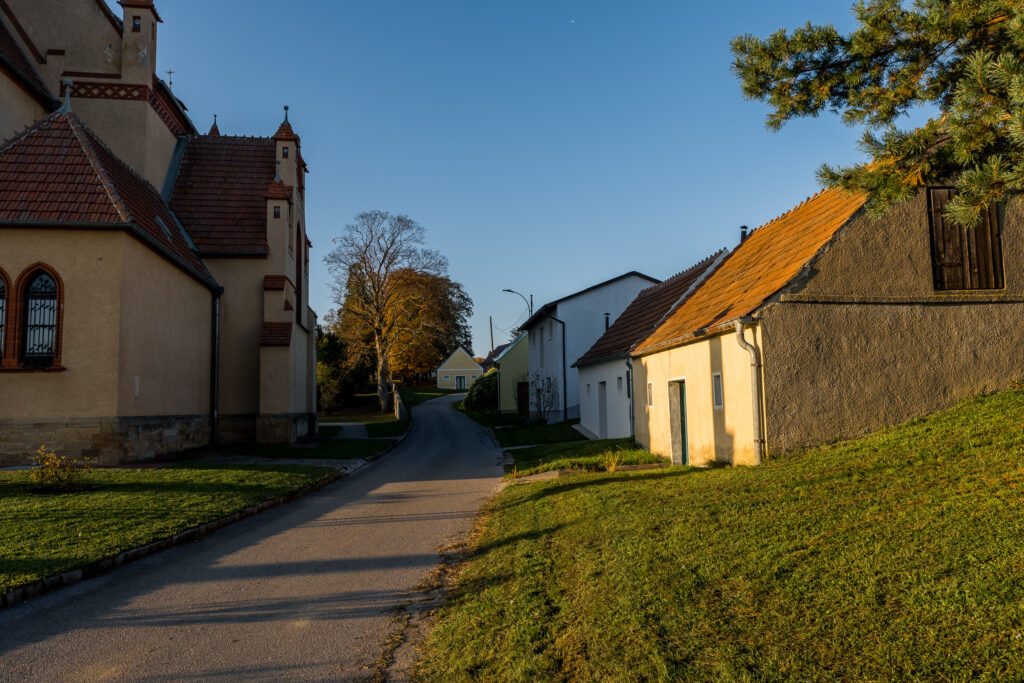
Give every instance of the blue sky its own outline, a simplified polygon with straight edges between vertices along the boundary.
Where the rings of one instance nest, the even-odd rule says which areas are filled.
[[[525,314],[522,299],[500,291],[508,287],[533,296],[537,305],[633,269],[663,279],[738,239],[738,225],[759,226],[818,190],[813,173],[819,164],[856,161],[858,130],[843,127],[834,116],[794,122],[775,134],[764,129],[765,105],[744,101],[730,67],[729,40],[740,33],[766,34],[811,20],[851,29],[850,2],[821,3],[809,1],[695,3],[683,1],[537,0],[306,0],[294,3],[265,0],[156,0],[163,18],[158,55],[159,71],[174,70],[174,92],[185,101],[198,128],[205,132],[216,112],[224,134],[271,135],[287,103],[311,171],[307,187],[307,224],[312,242],[311,305],[322,317],[334,304],[322,258],[344,226],[361,210],[382,209],[407,214],[427,228],[428,246],[448,255],[451,276],[463,284],[474,301],[474,351],[483,356],[489,347],[488,315],[494,315],[496,345]]]

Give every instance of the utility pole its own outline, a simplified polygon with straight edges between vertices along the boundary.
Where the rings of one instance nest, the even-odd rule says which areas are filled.
[[[493,317],[489,315],[490,335],[490,342],[491,356],[493,361],[494,350],[493,331]]]

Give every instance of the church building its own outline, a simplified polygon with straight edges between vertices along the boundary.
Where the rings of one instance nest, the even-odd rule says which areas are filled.
[[[160,16],[152,0],[121,0],[119,16],[102,0],[0,0],[0,466],[27,463],[42,444],[60,454],[83,454],[105,465],[133,461],[211,444],[238,442],[286,443],[316,431],[315,315],[308,305],[309,251],[304,212],[306,165],[286,107],[282,124],[271,137],[221,136],[216,120],[207,134],[198,133],[184,105],[155,73]]]

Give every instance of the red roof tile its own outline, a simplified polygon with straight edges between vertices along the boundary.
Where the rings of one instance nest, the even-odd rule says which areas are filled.
[[[688,297],[722,260],[727,252],[723,249],[689,268],[656,285],[642,290],[632,302],[585,354],[578,359],[574,365],[582,366],[614,358],[623,358],[653,332],[662,321],[685,301],[684,297]]]
[[[278,291],[285,290],[287,285],[291,284],[290,278],[286,275],[266,275],[264,279],[264,291]]]
[[[189,140],[169,203],[185,225],[195,241],[201,254],[235,254],[264,255],[268,253],[266,204],[265,193],[276,176],[276,144],[273,139],[229,136],[197,136]]]
[[[637,355],[681,345],[704,331],[715,331],[752,312],[792,280],[829,240],[853,217],[866,201],[866,195],[851,195],[839,190],[825,190],[753,232],[697,290],[694,294],[647,339],[636,348]]]
[[[56,108],[56,101],[36,70],[32,65],[2,21],[0,21],[0,65],[4,66],[45,104],[53,104]]]
[[[265,199],[278,199],[291,201],[293,194],[293,190],[292,186],[286,185],[282,180],[278,179],[271,183],[263,195]]]
[[[264,322],[262,328],[260,342],[260,346],[290,346],[292,329],[292,323],[288,322]]]
[[[56,112],[0,147],[0,222],[17,222],[28,221],[67,224],[69,228],[79,227],[88,228],[90,224],[119,225],[131,230],[137,237],[209,286],[216,287],[216,283],[196,253],[189,237],[154,187],[123,163],[72,113]]]

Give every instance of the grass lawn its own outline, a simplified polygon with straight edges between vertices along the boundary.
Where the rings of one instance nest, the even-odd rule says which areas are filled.
[[[320,413],[319,422],[360,422],[367,423],[394,420],[394,412],[381,413],[375,392],[365,392],[354,395],[350,404],[343,409],[329,413]]]
[[[967,401],[951,410],[868,436],[780,458],[761,467],[598,473],[508,487],[493,501],[456,586],[425,643],[418,673],[425,679],[532,680],[1022,680],[1024,674],[1024,394],[1020,389]]]
[[[0,471],[0,592],[133,548],[232,513],[253,504],[292,491],[332,473],[331,469],[316,467],[187,464],[154,470],[91,470],[82,480],[90,489],[76,494],[34,494],[29,471]]]
[[[635,448],[631,439],[613,439],[581,442],[558,443],[541,445],[514,451],[515,464],[506,466],[506,472],[514,472],[518,477],[553,470],[605,471],[609,464],[606,454],[612,451],[615,455],[616,465],[632,465],[658,463],[665,463],[665,459],[643,450]]]
[[[400,387],[399,392],[403,402],[410,407],[430,399],[455,393],[465,393],[465,390],[456,390],[442,389],[432,385],[427,386],[411,387]]]
[[[587,438],[574,429],[572,425],[578,423],[579,419],[570,421],[551,424],[531,424],[497,428],[493,430],[501,447],[509,447],[577,441],[583,441]]]
[[[456,409],[483,426],[492,428],[502,426],[518,425],[520,420],[519,415],[509,414],[499,414],[493,411],[485,412],[465,409],[464,402],[461,401],[453,404]]]
[[[409,420],[402,420],[392,419],[392,421],[371,423],[366,424],[367,433],[371,437],[399,437],[403,435],[409,427]]]

